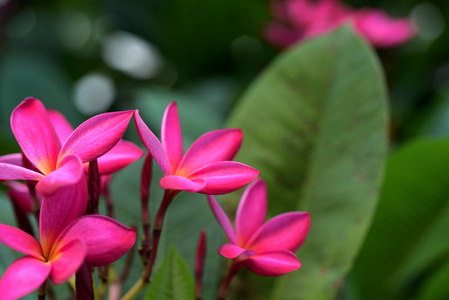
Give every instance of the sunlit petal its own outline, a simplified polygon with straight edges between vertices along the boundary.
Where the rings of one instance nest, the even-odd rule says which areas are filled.
[[[41,174],[14,164],[6,163],[0,163],[0,180],[40,180],[45,177]]]

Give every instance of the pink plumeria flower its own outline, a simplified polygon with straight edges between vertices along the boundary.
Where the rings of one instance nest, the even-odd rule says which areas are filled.
[[[30,235],[21,230],[11,226],[0,224],[0,242],[19,252],[27,254],[14,262],[6,271],[0,280],[0,299],[5,300],[17,299],[33,291],[43,284],[48,277],[54,284],[60,284],[68,280],[78,269],[85,260],[92,267],[106,265],[118,259],[130,249],[135,242],[136,234],[134,229],[128,228],[108,217],[97,215],[83,216],[87,203],[87,189],[85,180],[79,180],[75,185],[61,187],[59,191],[52,196],[43,199],[41,208],[39,226],[40,242]]]
[[[176,102],[172,102],[167,108],[163,117],[160,142],[141,118],[137,110],[135,112],[135,120],[138,132],[144,144],[161,168],[165,176],[160,181],[160,186],[167,190],[180,190],[193,193],[197,192],[207,194],[224,194],[237,190],[250,182],[259,175],[258,171],[246,165],[232,161],[241,145],[242,139],[241,129],[225,129],[208,132],[195,141],[183,156],[183,146],[181,129]]]
[[[250,269],[254,273],[265,276],[279,276],[297,270],[302,265],[294,253],[305,240],[310,226],[310,215],[306,212],[290,212],[279,215],[264,223],[267,210],[267,189],[263,180],[257,179],[245,190],[237,210],[235,221],[235,232],[230,221],[213,196],[208,196],[208,200],[214,214],[231,243],[222,245],[218,252],[226,258],[234,259],[234,263],[242,264]]]
[[[351,23],[358,34],[366,39],[374,46],[379,48],[396,46],[404,43],[412,38],[415,34],[415,30],[410,20],[406,18],[393,18],[389,16],[383,11],[379,9],[367,9],[355,10],[346,6],[337,0],[285,0],[273,2],[273,11],[277,20],[270,23],[267,28],[266,33],[267,39],[276,46],[283,48],[312,37],[326,34],[345,23]]]
[[[0,180],[34,180],[39,181],[36,187],[38,192],[48,196],[54,194],[58,188],[75,183],[84,175],[82,164],[98,158],[113,148],[121,140],[134,111],[115,112],[102,114],[89,119],[82,124],[62,143],[58,137],[57,131],[62,129],[58,126],[54,127],[44,106],[39,100],[32,98],[27,98],[14,110],[11,116],[11,128],[25,156],[37,170],[33,170],[11,163],[0,161]]]
[[[118,143],[109,151],[97,159],[98,163],[99,173],[101,175],[108,175],[120,170],[139,159],[144,155],[144,151],[139,148],[138,146],[131,142],[120,139]],[[56,110],[48,109],[47,112],[51,122],[62,145],[67,140],[74,130],[72,126],[68,121],[63,114]],[[84,163],[85,172],[88,173],[88,163]]]

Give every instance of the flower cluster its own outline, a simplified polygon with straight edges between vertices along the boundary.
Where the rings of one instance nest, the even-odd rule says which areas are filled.
[[[283,48],[312,37],[318,36],[328,33],[344,23],[350,23],[357,32],[374,46],[380,48],[397,46],[411,39],[415,34],[414,28],[410,20],[406,18],[393,19],[380,9],[363,8],[365,9],[355,10],[339,2],[339,0],[282,0],[273,2],[273,12],[276,19],[269,24],[266,30],[266,37],[273,45]]]
[[[223,245],[219,250],[220,254],[233,260],[229,273],[224,280],[219,293],[223,296],[232,277],[241,266],[246,266],[255,273],[266,276],[278,276],[298,269],[301,265],[294,253],[304,241],[310,225],[309,213],[293,212],[282,214],[264,223],[267,210],[267,195],[266,186],[262,179],[256,179],[260,173],[250,166],[232,161],[242,144],[242,132],[238,129],[227,129],[217,130],[204,134],[184,153],[180,121],[176,103],[170,103],[163,117],[161,137],[160,141],[143,121],[137,110],[107,113],[92,117],[74,130],[61,113],[48,109],[37,99],[27,97],[11,114],[11,127],[23,153],[0,156],[0,180],[9,187],[9,195],[16,213],[18,228],[0,223],[0,242],[26,255],[13,263],[0,278],[0,299],[17,299],[37,289],[39,295],[45,297],[47,278],[56,284],[61,284],[76,274],[76,281],[90,282],[90,272],[79,271],[84,266],[91,267],[108,266],[131,249],[136,239],[135,229],[126,227],[112,218],[112,209],[106,217],[98,214],[98,199],[101,194],[108,196],[108,185],[112,174],[142,157],[144,153],[137,145],[121,139],[133,115],[138,133],[148,152],[142,175],[142,221],[144,238],[141,251],[141,258],[145,267],[142,278],[122,299],[130,299],[149,283],[156,257],[160,237],[167,208],[180,191],[207,194],[212,211],[223,228],[231,243]],[[154,221],[151,238],[149,233],[147,200],[152,157],[157,162],[164,174],[159,183],[165,194]],[[244,193],[237,212],[235,232],[229,220],[212,195],[226,194],[239,189],[252,182]],[[200,240],[197,269],[197,294],[202,289],[200,284],[205,248],[205,235],[203,231]],[[33,229],[28,219],[33,213],[38,223],[38,239],[34,236]],[[145,251],[143,244],[149,242],[152,246]],[[107,283],[107,272],[102,279]],[[25,180],[25,184],[14,181]],[[93,293],[93,289],[88,289],[87,293]]]

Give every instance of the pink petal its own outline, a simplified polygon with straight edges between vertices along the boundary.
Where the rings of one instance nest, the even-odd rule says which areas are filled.
[[[42,285],[47,278],[51,270],[51,263],[47,263],[32,257],[22,257],[15,261],[6,271],[0,281],[0,298],[3,300],[9,300],[18,299],[30,293],[35,290],[41,285]]]
[[[162,123],[161,132],[161,143],[165,150],[171,165],[172,173],[176,172],[183,155],[183,147],[181,127],[176,102],[170,103],[165,112]]]
[[[99,173],[103,175],[112,173],[117,171],[125,167],[134,162],[143,156],[144,152],[138,146],[131,142],[123,140],[120,140],[115,147],[114,147],[108,152],[102,156],[98,158]]]
[[[266,218],[267,206],[267,188],[265,182],[261,179],[257,179],[250,184],[245,191],[242,197],[237,210],[235,224],[237,237],[239,245],[245,245],[263,224]]]
[[[50,259],[52,263],[52,269],[50,274],[50,278],[54,284],[60,284],[66,282],[71,276],[75,274],[80,267],[84,261],[86,254],[86,250],[84,245],[79,239],[74,239],[55,251],[52,255]]]
[[[229,219],[216,200],[213,196],[209,195],[208,196],[208,202],[210,206],[212,211],[220,225],[223,229],[230,242],[237,245],[237,241],[235,233],[233,228]]]
[[[134,229],[126,227],[114,220],[108,217],[99,215],[84,216],[78,219],[62,234],[58,240],[58,245],[63,246],[75,239],[80,239],[84,244],[86,248],[86,260],[90,267],[106,265],[115,261],[128,251],[134,244],[136,237],[136,233]]]
[[[50,196],[56,193],[56,191],[62,187],[75,184],[79,181],[84,179],[84,170],[81,161],[79,157],[73,155],[69,155],[64,158],[59,165],[58,169],[52,172],[43,178],[36,186],[37,191],[44,196]]]
[[[20,153],[13,153],[15,154],[10,154],[2,156],[0,156],[0,163],[7,163],[19,166],[23,166],[23,161],[22,154]]]
[[[223,256],[227,258],[233,259],[240,255],[241,254],[247,250],[233,244],[224,244],[219,248],[218,253]]]
[[[0,224],[0,242],[9,247],[17,251],[28,255],[38,259],[42,259],[43,257],[41,247],[39,243],[35,238],[21,230],[11,226],[3,224]]]
[[[45,108],[39,100],[32,98],[27,98],[14,110],[11,116],[11,128],[23,152],[33,165],[42,173],[47,174],[56,169],[58,155],[61,145],[54,129],[49,119]]]
[[[304,241],[309,230],[310,224],[310,215],[306,212],[289,212],[277,216],[271,219],[260,228],[245,247],[253,250],[267,252],[265,251],[284,250],[296,251]]]
[[[215,162],[197,170],[189,175],[188,176],[189,180],[201,179],[205,181],[206,185],[204,189],[200,191],[200,193],[217,195],[229,193],[241,188],[252,181],[259,175],[259,171],[251,167],[237,162],[229,161],[223,161],[221,162]]]
[[[217,130],[206,133],[193,143],[186,153],[182,160],[176,173],[176,175],[185,176],[199,168],[215,162],[232,160],[241,146],[242,138],[242,133],[240,129],[223,129],[221,130]]]
[[[122,137],[126,130],[133,113],[133,111],[124,111],[120,112],[105,113],[98,115],[89,119],[83,123],[72,133],[63,146],[58,158],[58,163],[66,156],[72,154],[79,156],[83,162],[88,162],[98,158],[114,147]]]
[[[74,130],[72,126],[68,121],[63,114],[58,111],[50,109],[48,109],[47,112],[49,118],[54,128],[59,139],[61,144],[64,144],[73,131]]]
[[[63,187],[56,193],[52,196],[44,198],[42,202],[40,216],[40,238],[43,251],[45,254],[49,254],[52,249],[57,238],[74,220],[84,215],[87,204],[87,184],[85,178],[83,176],[76,184]]]
[[[173,175],[169,175],[164,177],[160,180],[160,184],[161,188],[165,189],[169,189],[186,191],[191,193],[195,193],[201,191],[205,186],[205,182],[202,180],[191,180],[184,177]]]
[[[300,268],[301,264],[295,254],[287,250],[280,250],[282,251],[277,251],[262,253],[256,255],[249,258],[244,261],[244,265],[250,269],[253,272],[259,275],[266,276],[278,276],[283,275],[296,270]]]
[[[355,15],[355,26],[357,31],[371,42],[375,47],[390,47],[399,45],[406,42],[415,35],[415,31],[410,20],[405,18],[394,19],[387,15],[384,11],[376,9],[365,9],[357,12]]]
[[[135,121],[137,130],[140,137],[143,143],[150,153],[154,158],[162,170],[165,175],[171,175],[173,174],[169,160],[166,152],[164,148],[158,139],[143,121],[138,112],[137,109],[134,114]]]
[[[39,180],[43,178],[45,177],[41,174],[14,164],[6,163],[0,163],[0,180]]]
[[[3,183],[5,185],[9,187],[8,193],[9,197],[9,198],[16,202],[22,210],[28,213],[32,212],[31,211],[31,202],[29,189],[27,185],[16,181],[8,181]]]

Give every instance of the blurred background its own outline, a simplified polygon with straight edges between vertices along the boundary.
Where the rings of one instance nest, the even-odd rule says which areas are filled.
[[[0,114],[1,153],[7,153],[14,144],[9,127],[9,116],[14,107],[27,96],[33,96],[66,114],[73,124],[78,124],[87,117],[106,111],[133,107],[149,98],[165,98],[178,101],[207,102],[217,122],[223,121],[235,102],[252,80],[280,52],[264,39],[264,30],[272,18],[270,2],[261,0],[169,1],[156,0],[146,1],[22,1],[0,0]],[[388,82],[393,120],[392,138],[399,142],[412,136],[424,134],[441,135],[448,131],[449,125],[441,115],[448,110],[449,54],[448,1],[382,1],[354,0],[344,2],[355,8],[370,6],[384,9],[394,17],[411,17],[418,30],[416,38],[402,46],[379,51]]]
[[[283,51],[271,45],[264,36],[265,28],[274,17],[268,0],[172,0],[86,1],[64,0],[36,1],[0,0],[0,155],[20,151],[9,126],[10,113],[27,96],[37,97],[47,106],[63,112],[74,126],[101,112],[138,108],[143,118],[155,132],[159,132],[163,111],[170,101],[178,101],[186,145],[205,132],[226,126],[228,118],[239,98],[261,71]],[[445,0],[426,1],[400,0],[396,1],[346,0],[346,4],[356,9],[369,6],[383,9],[394,17],[410,17],[417,30],[417,36],[407,44],[392,48],[376,50],[384,69],[388,88],[391,123],[390,128],[391,147],[395,148],[415,138],[428,137],[447,137],[449,132],[449,3]],[[183,254],[193,256],[198,227],[211,226],[212,232],[221,232],[210,213],[203,211],[204,204],[194,205],[188,209],[198,216],[208,215],[204,220],[187,230],[190,240],[180,247]],[[138,184],[127,176],[141,171],[138,165],[131,170],[118,176],[132,193],[115,188],[117,198],[138,198]],[[219,263],[216,253],[223,237],[212,236],[209,264]],[[122,211],[117,214],[125,220],[132,220],[132,209],[138,210],[138,203],[129,207],[122,203]],[[220,274],[216,267],[210,267],[215,275],[209,277],[209,296],[213,292]],[[189,222],[182,214],[175,211],[176,221],[169,221],[174,229]],[[133,127],[127,134],[127,138],[140,143]],[[171,239],[185,236],[186,232],[173,229]],[[355,299],[348,284],[343,299]],[[9,265],[7,255],[0,251],[4,264]],[[1,204],[6,212],[8,204]]]

